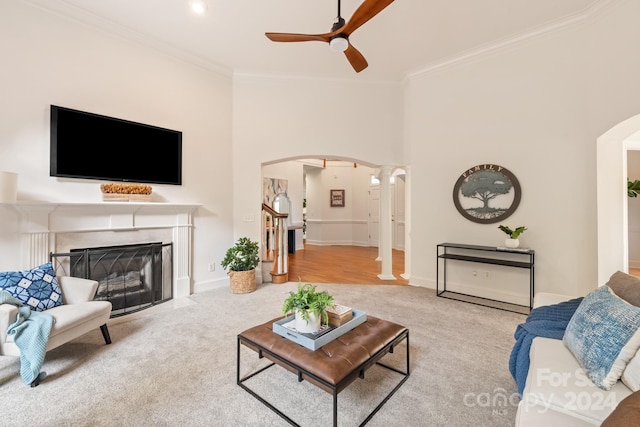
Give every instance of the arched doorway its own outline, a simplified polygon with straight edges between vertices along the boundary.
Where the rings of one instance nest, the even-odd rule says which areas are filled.
[[[291,219],[294,227],[304,224],[306,242],[312,245],[352,245],[356,247],[367,247],[369,243],[368,217],[369,201],[368,193],[372,176],[377,175],[378,166],[356,159],[323,158],[317,156],[281,159],[263,163],[261,174],[263,182],[277,180],[285,181],[292,202]],[[338,203],[333,207],[330,198],[330,191],[341,191],[344,196],[343,204]],[[408,248],[405,243],[407,238],[399,239],[403,244],[402,252],[404,264],[401,268],[407,267]],[[298,249],[304,249],[302,242],[303,229],[296,232],[295,244]],[[409,277],[407,269],[397,275],[399,280],[407,284]],[[409,198],[403,194],[402,202]],[[302,208],[306,201],[306,211]],[[395,251],[392,258],[397,259]]]
[[[597,139],[597,227],[598,249],[598,284],[606,283],[612,273],[618,270],[628,272],[629,247],[628,242],[628,221],[627,214],[628,210],[626,185],[627,181],[627,160],[626,151],[635,134],[640,133],[640,115],[636,115],[618,124]]]

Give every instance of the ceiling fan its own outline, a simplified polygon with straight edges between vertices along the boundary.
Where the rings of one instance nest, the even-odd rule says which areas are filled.
[[[347,59],[357,73],[363,70],[369,65],[364,57],[349,41],[349,37],[353,32],[380,12],[395,0],[364,0],[352,15],[351,19],[347,22],[341,17],[341,1],[338,0],[338,15],[331,28],[331,32],[322,34],[308,34],[278,33],[268,32],[264,34],[271,40],[277,42],[293,42],[320,41],[329,43],[332,50],[344,53]]]

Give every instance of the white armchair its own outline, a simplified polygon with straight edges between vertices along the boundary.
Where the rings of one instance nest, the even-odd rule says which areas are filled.
[[[48,351],[79,337],[99,327],[106,343],[110,345],[111,341],[106,322],[110,317],[112,305],[109,301],[93,301],[98,285],[96,281],[66,276],[58,276],[58,281],[62,292],[63,304],[45,311],[53,316],[54,320],[46,349]],[[8,304],[0,304],[0,355],[20,356],[20,350],[13,341],[13,336],[7,336],[7,328],[16,321],[18,310],[16,306]]]

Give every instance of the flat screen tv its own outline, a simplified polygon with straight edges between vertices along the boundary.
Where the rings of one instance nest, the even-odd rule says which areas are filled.
[[[92,179],[125,182],[182,185],[182,132],[57,106],[51,104],[50,119],[50,176],[58,177]]]

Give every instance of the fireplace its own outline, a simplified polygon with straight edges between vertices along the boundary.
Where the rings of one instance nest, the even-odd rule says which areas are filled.
[[[63,274],[95,280],[99,283],[95,298],[97,300],[109,300],[113,306],[111,318],[138,311],[172,299],[172,243],[154,242],[135,244],[72,249],[67,253],[50,254],[55,269]]]
[[[84,248],[101,245],[126,245],[142,242],[171,242],[172,299],[188,297],[192,292],[192,243],[193,213],[202,205],[189,203],[87,202],[17,202],[13,207],[20,213],[20,233],[23,241],[21,257],[23,270],[50,261],[52,253],[69,253],[74,248]]]

